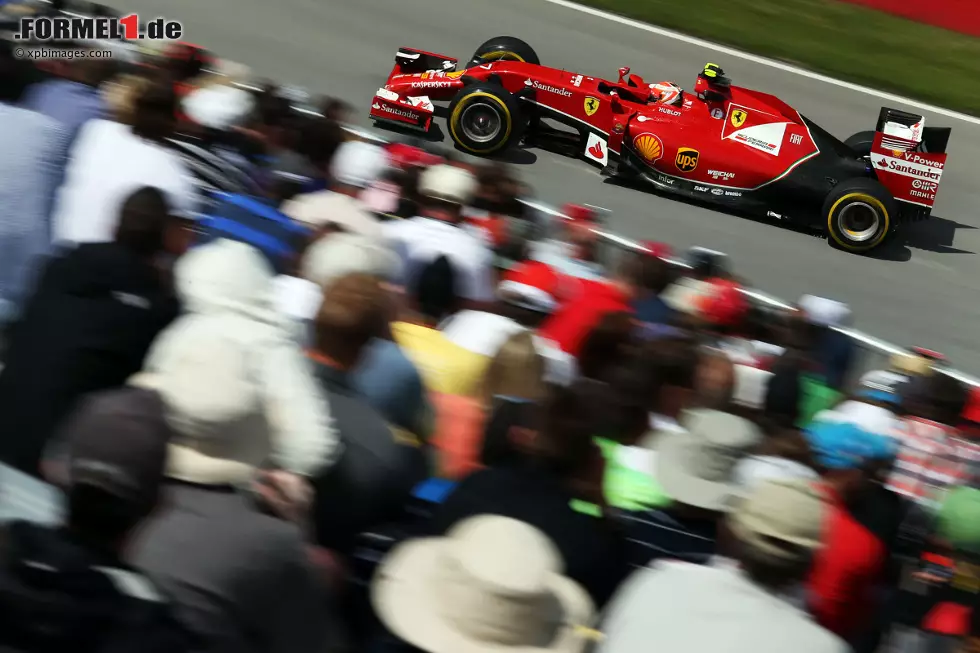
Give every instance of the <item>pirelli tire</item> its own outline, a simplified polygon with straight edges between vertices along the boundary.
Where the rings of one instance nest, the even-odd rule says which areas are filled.
[[[493,83],[479,83],[465,86],[450,103],[448,125],[451,138],[461,150],[479,156],[488,156],[502,151],[519,142],[524,125],[517,99],[500,85]]]
[[[540,65],[539,57],[531,46],[518,38],[507,36],[500,36],[488,40],[476,49],[468,67],[488,63],[494,61],[516,61]]]
[[[850,252],[861,253],[869,252],[883,243],[896,226],[897,210],[896,202],[888,190],[877,180],[865,178],[856,178],[841,182],[832,189],[824,201],[823,212],[827,227],[828,241],[831,245]]]

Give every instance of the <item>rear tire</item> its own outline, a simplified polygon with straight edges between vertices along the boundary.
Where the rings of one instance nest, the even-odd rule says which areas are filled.
[[[824,202],[822,214],[827,221],[828,243],[850,252],[860,253],[867,252],[880,245],[893,230],[896,216],[896,202],[887,189],[880,183],[872,179],[856,178],[841,182],[831,190]]]
[[[863,131],[854,134],[843,142],[857,154],[859,158],[865,158],[870,157],[873,142],[876,132],[874,131]]]
[[[520,140],[523,123],[516,98],[504,88],[496,84],[488,83],[479,83],[466,86],[456,96],[450,104],[448,124],[451,138],[459,148],[469,153],[480,156],[487,156],[503,150]]]
[[[500,36],[489,40],[477,48],[472,59],[467,67],[470,67],[494,61],[517,61],[540,65],[540,60],[532,47],[522,40],[508,36]]]

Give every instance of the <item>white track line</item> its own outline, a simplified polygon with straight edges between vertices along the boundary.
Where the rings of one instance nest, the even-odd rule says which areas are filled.
[[[980,125],[979,118],[905,97],[837,79],[775,60],[752,54],[705,40],[617,15],[597,9],[585,6],[566,0],[543,0],[549,3],[617,23],[721,53],[833,85],[880,98],[887,101],[901,103],[912,107],[976,125]]]

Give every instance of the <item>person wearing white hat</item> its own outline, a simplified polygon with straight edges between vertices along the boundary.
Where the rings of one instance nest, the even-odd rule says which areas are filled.
[[[194,439],[174,461],[186,461],[184,480],[203,483],[215,475],[228,484],[247,481],[256,468],[270,461],[279,468],[308,477],[333,464],[342,449],[331,418],[330,408],[285,320],[272,306],[273,271],[259,251],[244,243],[221,239],[191,250],[176,262],[174,286],[186,312],[159,335],[145,358],[139,381],[156,389],[191,383],[200,389],[195,399],[210,410],[222,408],[232,385],[200,383],[198,372],[189,372],[202,355],[211,355],[207,365],[223,365],[238,371],[237,382],[263,398],[264,414],[246,423],[268,422],[261,431],[263,440],[250,440],[241,433],[235,455],[213,455],[215,444],[206,437]],[[215,357],[218,352],[225,352],[225,358]]]
[[[328,231],[337,230],[359,234],[374,238],[380,238],[382,234],[380,221],[359,199],[360,195],[374,185],[390,167],[389,157],[383,148],[377,145],[359,141],[349,141],[342,144],[335,153],[330,165],[329,176],[332,183],[331,190],[301,194],[283,204],[282,211],[292,219],[307,225],[317,231]]]
[[[460,275],[460,294],[463,299],[476,303],[486,303],[494,301],[493,272],[493,254],[486,244],[461,225],[462,209],[472,201],[477,185],[475,176],[460,167],[443,164],[427,168],[419,178],[420,216],[405,220],[385,224],[385,236],[393,243],[404,248],[407,269],[420,269],[441,256],[446,256]]]
[[[591,627],[595,617],[594,605],[583,588],[563,574],[563,561],[554,544],[543,533],[528,524],[505,517],[484,515],[462,521],[442,537],[414,539],[400,544],[384,560],[371,585],[372,606],[388,630],[399,639],[427,653],[580,653],[599,636]]]
[[[147,572],[177,604],[179,619],[201,637],[200,645],[210,650],[247,651],[324,651],[338,632],[328,606],[325,582],[310,557],[310,542],[300,526],[308,526],[312,490],[295,475],[278,472],[259,473],[258,467],[278,463],[293,472],[301,455],[316,462],[319,452],[294,450],[296,461],[281,455],[291,432],[280,433],[272,424],[296,407],[280,404],[272,411],[260,379],[281,384],[262,363],[289,364],[272,337],[257,337],[263,328],[225,314],[221,319],[194,314],[174,332],[166,335],[150,359],[147,371],[131,379],[129,385],[156,391],[164,401],[164,417],[172,433],[166,458],[165,500],[127,547],[127,562]],[[275,485],[275,501],[258,502],[266,486]],[[290,521],[261,512],[260,505],[271,512],[278,501],[280,514],[293,516]],[[236,269],[246,285],[258,279]],[[280,391],[287,393],[297,388],[282,384]],[[252,337],[247,344],[241,338],[250,330]],[[248,247],[231,242],[236,249]]]

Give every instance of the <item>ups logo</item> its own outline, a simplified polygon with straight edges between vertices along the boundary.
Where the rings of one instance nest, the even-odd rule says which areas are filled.
[[[696,169],[699,161],[699,151],[691,148],[679,148],[675,160],[675,165],[677,169],[683,172],[690,172]]]

